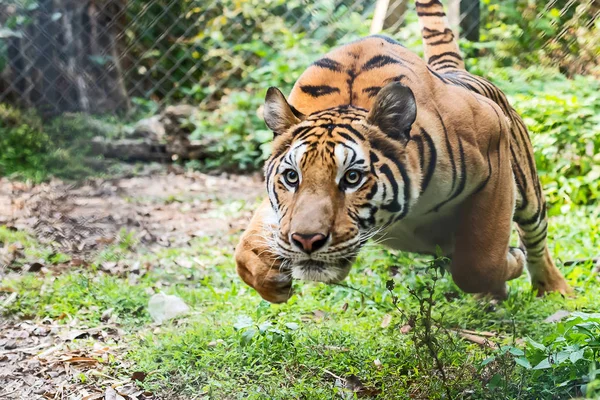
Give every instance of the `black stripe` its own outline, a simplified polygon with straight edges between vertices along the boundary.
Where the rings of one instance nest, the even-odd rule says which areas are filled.
[[[434,143],[430,135],[421,127],[421,135],[425,140],[429,147],[429,162],[427,168],[427,173],[425,177],[421,183],[421,193],[423,193],[427,188],[433,176],[437,163],[437,151]]]
[[[368,193],[366,195],[366,199],[371,201],[376,194],[378,190],[377,182],[375,182]]]
[[[321,68],[328,69],[335,72],[341,72],[342,70],[342,65],[338,62],[329,58],[321,58],[321,59],[314,62],[313,65]]]
[[[389,146],[390,145],[383,140],[373,138],[369,139],[372,148],[379,150],[384,157],[395,165],[400,174],[404,184],[404,207],[401,208],[401,213],[395,218],[398,220],[406,216],[409,210],[410,188],[411,182],[405,167],[396,157],[393,147]],[[395,180],[391,182],[394,189],[394,195],[397,200],[398,192],[397,184]],[[391,206],[385,206],[381,208],[391,212],[396,212],[400,211],[400,207],[396,200],[398,207],[398,211],[393,211]],[[389,168],[387,164],[383,165]]]
[[[337,88],[326,85],[304,85],[299,87],[304,93],[308,94],[313,97],[319,97],[327,95],[334,93],[338,93],[341,91]]]
[[[458,53],[449,51],[450,52],[444,52],[437,55],[431,56],[428,61],[428,64],[432,64],[437,61],[446,56],[455,58],[459,60],[462,60],[462,58]]]
[[[350,141],[354,143],[356,143],[356,141],[351,136],[344,132],[338,132],[338,135],[342,137],[346,140]]]
[[[532,243],[526,242],[528,241],[524,239],[523,242],[524,243],[526,248],[529,249],[530,249],[534,248],[540,244],[545,240],[546,240],[546,234],[545,230],[544,230],[539,238]]]
[[[380,171],[386,176],[392,187],[393,191],[393,201],[389,204],[384,205],[380,208],[392,213],[397,213],[402,210],[400,205],[397,200],[399,192],[398,191],[398,185],[394,176],[390,168],[387,164],[383,164],[380,168]]]
[[[367,71],[372,69],[379,68],[391,64],[401,64],[403,63],[399,60],[386,55],[376,55],[369,60],[361,67],[361,71]]]
[[[459,64],[457,61],[449,59],[440,59],[433,62],[429,62],[429,65],[434,66],[436,66],[440,64],[452,64],[456,66],[460,65]]]
[[[363,93],[367,93],[368,97],[370,98],[374,97],[378,94],[381,89],[381,86],[372,86],[363,89]]]
[[[429,43],[427,43],[427,46],[435,46],[443,44],[448,44],[453,42],[454,41],[454,37],[452,36],[448,39],[441,39],[437,41]]]
[[[456,69],[458,65],[459,64],[454,63],[444,62],[443,64],[439,65],[435,65],[436,70],[439,70],[437,71],[444,69],[452,68]]]
[[[430,72],[444,83],[445,83],[449,82],[443,77],[435,71],[428,66],[429,67],[427,67]]]
[[[357,74],[354,69],[354,65],[353,64],[352,69],[349,69],[346,71],[349,76],[347,80],[348,90],[349,95],[348,104],[352,104],[354,95],[353,91],[353,87],[354,81],[356,78]]]
[[[427,35],[425,34],[422,35],[422,38],[426,40],[432,38],[440,36],[447,34],[452,34],[452,36],[454,36],[452,30],[448,28],[444,29],[444,31],[442,31],[431,29],[425,27],[424,29],[423,27],[423,32],[427,32],[431,33]]]
[[[339,124],[338,127],[345,129],[346,129],[351,133],[357,137],[360,139],[358,140],[364,141],[365,139],[365,137],[358,131],[350,125],[348,124]]]
[[[303,127],[298,127],[294,129],[291,133],[291,136],[294,137],[300,135],[313,128],[312,126],[305,126]]]
[[[417,15],[420,16],[432,16],[443,17],[447,15],[443,12],[418,12],[417,10]]]

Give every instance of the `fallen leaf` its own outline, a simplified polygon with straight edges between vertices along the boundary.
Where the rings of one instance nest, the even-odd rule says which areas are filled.
[[[38,272],[44,267],[43,264],[39,263],[40,262],[36,262],[29,265],[28,272]]]
[[[479,332],[466,329],[457,329],[452,331],[458,332],[462,332],[467,334],[471,334],[480,336],[489,337],[496,337],[497,335],[496,333],[484,331],[483,332]]]
[[[320,320],[324,319],[326,315],[325,312],[324,312],[320,310],[317,310],[313,311],[313,316],[315,320]]]
[[[148,304],[148,311],[155,322],[160,323],[174,318],[185,313],[189,312],[189,308],[182,299],[174,295],[169,295],[162,293],[158,293],[151,297]]]
[[[563,310],[558,310],[553,314],[547,317],[543,322],[548,323],[553,323],[558,322],[563,319],[567,317],[571,314],[569,311]]]
[[[380,328],[387,328],[390,324],[392,319],[392,315],[389,314],[385,314],[383,318],[380,326],[382,327]]]
[[[88,357],[72,357],[61,361],[65,362],[74,363],[97,363],[100,362],[96,359]]]
[[[104,397],[105,400],[124,400],[124,398],[118,394],[116,390],[109,386],[106,390]]]
[[[72,341],[78,338],[80,338],[89,334],[89,332],[85,330],[81,330],[76,329],[72,330],[71,330],[64,333],[59,336],[61,340],[68,341]]]
[[[115,308],[109,308],[102,313],[100,320],[103,322],[107,322],[111,317],[113,313],[114,309]]]
[[[147,375],[145,372],[139,371],[137,371],[133,373],[131,379],[135,381],[143,382],[145,379]]]
[[[458,332],[459,336],[460,336],[464,339],[473,343],[479,344],[479,345],[493,349],[498,348],[498,344],[497,346],[494,342],[491,342],[488,338],[481,336],[471,334],[462,332]]]
[[[400,328],[400,332],[403,334],[407,334],[408,333],[412,330],[412,326],[408,324],[405,325],[404,325]]]

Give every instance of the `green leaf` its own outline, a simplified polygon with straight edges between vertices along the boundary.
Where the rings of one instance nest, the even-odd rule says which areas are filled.
[[[285,324],[286,327],[291,330],[295,330],[299,329],[299,325],[296,323],[290,322]]]
[[[580,350],[571,353],[569,357],[570,361],[574,364],[578,361],[584,358],[584,349],[578,349]]]
[[[527,369],[532,369],[532,366],[528,359],[524,357],[517,357],[519,358],[515,358],[515,363]]]
[[[509,351],[512,355],[519,356],[523,356],[525,353],[524,354],[523,350],[513,347],[511,347],[510,346]]]
[[[537,342],[530,338],[526,338],[526,342],[530,345],[536,349],[543,351],[545,351],[547,347],[542,344]]]
[[[252,328],[253,329],[249,329],[243,332],[241,339],[242,344],[246,344],[250,342],[255,335],[256,335],[257,331],[256,329]]]
[[[233,326],[235,330],[240,330],[247,327],[251,326],[254,324],[252,318],[251,318],[247,316],[239,316],[236,323]]]
[[[270,321],[265,321],[259,325],[259,331],[262,333],[266,332],[272,325]]]
[[[567,351],[559,351],[555,356],[554,360],[554,364],[559,365],[569,359],[571,352]]]
[[[548,358],[547,358],[543,360],[534,367],[531,369],[536,370],[547,369],[552,367],[552,364],[550,363]]]
[[[496,357],[495,356],[491,356],[482,361],[481,366],[483,366],[487,365],[492,362],[495,361]]]

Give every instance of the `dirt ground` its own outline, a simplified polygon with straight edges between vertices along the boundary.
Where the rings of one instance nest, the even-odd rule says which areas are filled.
[[[224,235],[243,230],[250,217],[250,211],[227,213],[228,208],[242,208],[240,204],[256,203],[263,194],[264,187],[260,176],[219,175],[213,176],[195,172],[184,172],[171,168],[143,173],[132,177],[116,179],[93,179],[79,185],[73,185],[58,181],[35,185],[0,179],[0,226],[4,225],[14,230],[28,232],[41,243],[72,258],[69,262],[51,267],[36,263],[21,266],[21,270],[10,267],[13,261],[26,250],[22,245],[0,248],[0,279],[27,271],[55,269],[52,273],[60,273],[60,269],[79,267],[86,264],[103,248],[116,241],[123,230],[135,232],[139,246],[150,250],[155,247],[182,247],[196,236],[209,237],[217,243]],[[0,399],[132,399],[153,398],[152,393],[146,393],[135,384],[136,376],[120,377],[106,375],[99,360],[122,356],[126,348],[126,343],[121,342],[119,328],[109,324],[91,329],[75,320],[66,324],[62,321],[4,318],[0,322]],[[93,386],[77,378],[81,372],[91,370],[93,375],[101,377],[107,390],[99,391],[97,381]],[[0,311],[18,295],[0,287]],[[71,342],[77,338],[98,339],[84,352]]]

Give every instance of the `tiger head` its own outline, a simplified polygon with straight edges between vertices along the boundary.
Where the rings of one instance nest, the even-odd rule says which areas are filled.
[[[271,248],[282,260],[282,268],[290,270],[293,278],[333,283],[341,281],[346,277],[359,250],[378,231],[406,216],[418,195],[418,180],[414,178],[415,162],[409,155],[410,130],[416,118],[417,109],[414,95],[408,87],[396,82],[388,85],[379,92],[370,111],[352,106],[335,107],[305,116],[289,104],[279,89],[271,88],[267,91],[264,113],[265,122],[274,133],[272,154],[265,166],[267,190],[274,213],[273,234],[268,240]]]

